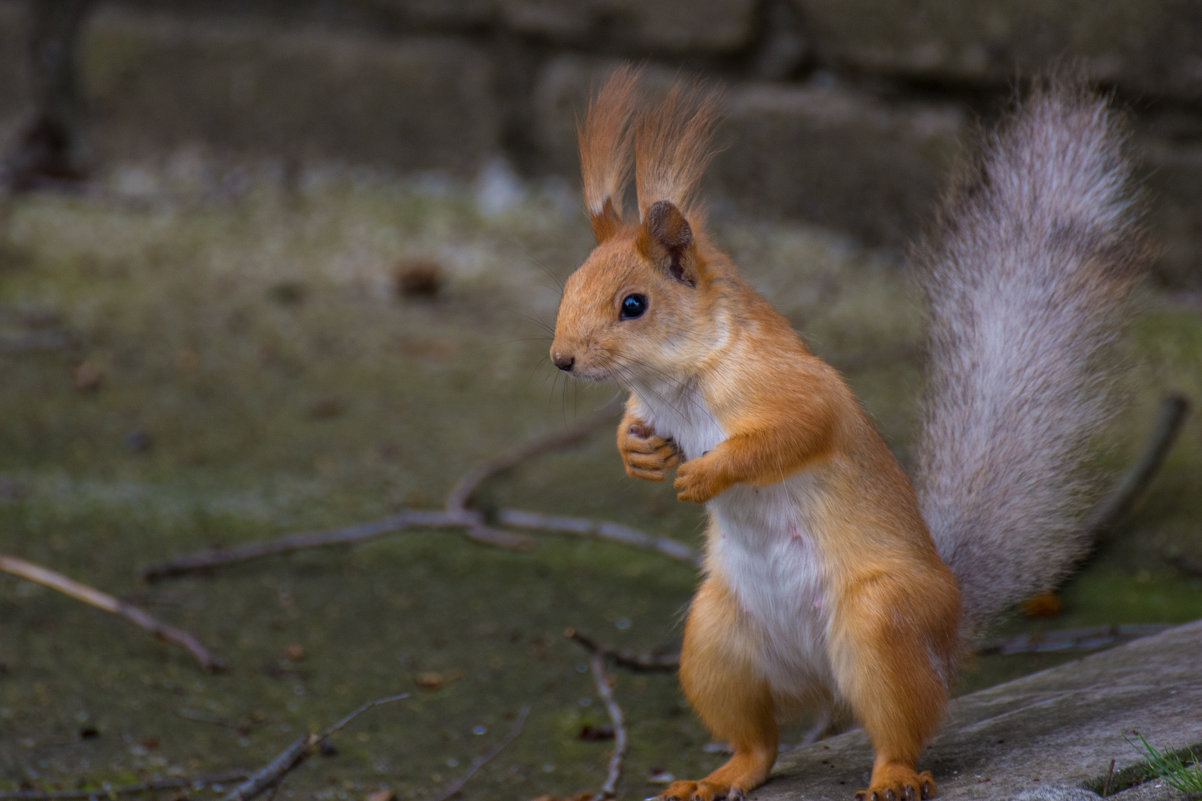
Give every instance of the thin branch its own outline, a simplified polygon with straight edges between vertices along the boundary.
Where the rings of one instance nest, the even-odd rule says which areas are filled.
[[[1158,471],[1180,431],[1190,409],[1189,401],[1181,394],[1171,394],[1162,401],[1157,424],[1140,457],[1117,483],[1112,491],[1092,512],[1086,523],[1086,530],[1100,535],[1111,529],[1127,513]]]
[[[113,786],[107,785],[98,788],[55,791],[21,790],[0,792],[0,801],[73,801],[77,799],[109,798],[113,796],[142,794],[176,789],[197,790],[207,786],[224,784],[245,779],[248,774],[242,771],[207,776],[158,779],[134,784]]]
[[[445,788],[442,793],[435,797],[430,801],[447,801],[461,790],[478,770],[502,752],[520,733],[531,708],[530,705],[525,705],[519,712],[513,725],[505,737],[493,747],[475,758],[464,773]]]
[[[307,760],[317,747],[348,724],[362,713],[376,706],[408,698],[408,692],[370,701],[357,708],[341,720],[320,733],[307,733],[292,743],[266,765],[253,773],[241,784],[223,797],[222,801],[248,801],[274,786],[283,779],[286,774]]]
[[[1118,624],[1069,629],[990,640],[982,644],[976,651],[977,655],[1011,654],[1079,650],[1092,650],[1159,633],[1171,627],[1167,624]]]
[[[1181,572],[1188,576],[1195,577],[1202,577],[1202,561],[1182,554],[1169,554],[1164,557],[1169,564]]]
[[[0,554],[0,570],[38,583],[103,610],[122,616],[161,639],[167,640],[188,650],[205,671],[212,672],[226,669],[226,665],[222,659],[208,650],[192,635],[162,622],[140,608],[120,600],[108,594],[49,569],[13,556]]]
[[[1106,798],[1110,795],[1111,783],[1114,775],[1116,763],[1116,759],[1112,758],[1110,761],[1107,773],[1104,780],[1101,793],[1102,798]]]
[[[592,797],[591,801],[603,801],[616,797],[616,787],[621,775],[623,762],[628,748],[628,737],[625,725],[623,712],[617,702],[613,689],[612,680],[605,670],[605,660],[608,653],[587,636],[582,635],[574,629],[568,628],[564,634],[590,653],[590,666],[598,693],[604,702],[614,730],[615,746],[608,766],[607,777],[600,791]]]
[[[531,550],[533,539],[520,533],[497,528],[492,524],[540,532],[584,536],[650,550],[694,566],[699,562],[696,550],[669,538],[654,536],[619,523],[508,508],[488,515],[469,506],[484,482],[534,457],[577,444],[600,426],[611,422],[618,405],[611,402],[571,428],[540,435],[472,468],[452,486],[443,509],[405,509],[382,519],[334,529],[291,533],[272,539],[224,548],[208,549],[179,556],[144,568],[143,578],[151,582],[188,573],[319,547],[357,543],[411,528],[439,528],[462,529],[469,538],[492,546],[517,550]]]
[[[320,547],[358,543],[414,527],[433,528],[464,528],[472,538],[499,547],[526,549],[530,546],[518,535],[483,526],[483,516],[475,513],[454,514],[444,510],[404,509],[396,514],[379,520],[332,529],[292,533],[268,540],[246,543],[228,548],[208,549],[187,554],[148,566],[141,571],[144,580],[152,582],[189,573],[252,560]]]
[[[529,550],[532,542],[526,536],[486,525],[484,514],[471,510],[461,511],[406,509],[394,515],[375,521],[330,530],[293,533],[269,540],[248,543],[228,548],[208,549],[179,556],[145,567],[142,572],[143,578],[150,582],[237,563],[314,548],[363,542],[377,537],[411,528],[438,528],[463,529],[466,535],[488,545],[515,550]],[[655,537],[617,523],[566,516],[555,516],[517,509],[502,509],[497,512],[496,521],[505,525],[550,533],[579,535],[630,545],[657,552],[695,566],[698,558],[694,550],[669,538]]]
[[[448,511],[460,511],[469,507],[475,494],[483,483],[537,456],[575,446],[599,428],[612,423],[621,407],[618,402],[610,402],[597,410],[593,414],[571,427],[542,434],[515,446],[496,457],[482,462],[473,467],[458,480],[447,495],[446,505]]]
[[[570,516],[554,515],[511,508],[498,510],[496,517],[498,522],[518,528],[551,533],[579,535],[653,551],[693,566],[698,565],[699,557],[695,550],[671,538],[653,536],[619,523]]]
[[[599,792],[593,796],[592,801],[602,801],[616,797],[616,787],[622,773],[623,763],[628,747],[628,737],[621,708],[618,704],[614,693],[611,678],[606,672],[604,663],[605,655],[600,651],[593,651],[590,657],[590,666],[598,692],[605,705],[614,729],[615,741],[614,749],[609,762],[606,779]]]
[[[615,665],[637,672],[674,672],[680,667],[680,653],[658,655],[652,654],[636,654],[625,651],[616,651],[605,648],[587,635],[574,628],[569,628],[564,631],[564,636],[576,642],[592,653],[598,653],[613,661]]]

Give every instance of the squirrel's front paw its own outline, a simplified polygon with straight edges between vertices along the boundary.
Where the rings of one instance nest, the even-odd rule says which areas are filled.
[[[723,482],[720,475],[714,468],[713,463],[704,457],[684,462],[679,466],[674,484],[678,499],[685,502],[704,503],[728,488],[731,482]]]
[[[654,481],[663,481],[668,471],[680,463],[679,451],[674,441],[657,436],[647,425],[635,422],[620,429],[618,446],[627,474],[633,477]]]

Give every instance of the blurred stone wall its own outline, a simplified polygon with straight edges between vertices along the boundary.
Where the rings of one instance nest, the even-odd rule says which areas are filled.
[[[1131,113],[1152,199],[1152,219],[1163,246],[1160,275],[1171,282],[1202,285],[1196,247],[1202,240],[1202,0],[998,0],[984,4],[952,0],[278,0],[106,0],[89,21],[82,58],[93,151],[98,162],[186,146],[295,160],[330,159],[469,178],[501,154],[524,176],[558,175],[575,181],[574,120],[599,77],[621,59],[647,64],[651,80],[669,82],[677,73],[700,74],[725,87],[729,115],[718,137],[723,148],[705,184],[720,214],[732,207],[744,214],[810,220],[879,244],[900,245],[920,227],[969,129],[998,115],[1013,95],[1015,80],[1068,60],[1080,64]],[[10,135],[25,108],[23,0],[0,0],[0,133]]]

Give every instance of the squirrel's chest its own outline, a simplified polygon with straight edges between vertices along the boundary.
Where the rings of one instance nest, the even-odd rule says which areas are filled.
[[[658,436],[673,439],[685,460],[699,457],[713,448],[725,438],[725,431],[700,393],[692,387],[671,389],[667,388],[641,388],[639,392],[640,417],[653,427]]]
[[[721,575],[750,623],[760,630],[763,651],[759,663],[774,690],[785,695],[803,692],[810,685],[831,686],[831,671],[826,655],[826,631],[832,611],[823,554],[815,536],[810,511],[811,479],[805,473],[792,475],[780,483],[765,487],[736,485],[707,504],[711,522],[707,546],[709,569]]]
[[[830,684],[830,669],[825,656],[825,632],[830,613],[822,555],[813,534],[814,519],[810,512],[817,491],[809,474],[796,473],[773,485],[758,487],[736,484],[706,504],[711,518],[707,560],[710,570],[719,573],[750,623],[760,629],[763,651],[758,661],[776,692],[785,695],[803,692],[806,686]],[[658,435],[674,439],[686,459],[699,457],[725,439],[725,432],[699,393],[680,393],[670,396],[664,393],[640,393],[640,416],[653,426]]]

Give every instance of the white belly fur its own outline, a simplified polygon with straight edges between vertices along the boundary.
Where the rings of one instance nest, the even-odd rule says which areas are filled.
[[[708,565],[730,588],[751,624],[759,630],[761,653],[757,661],[779,700],[786,703],[827,696],[835,690],[833,676],[827,656],[826,631],[829,615],[820,555],[809,532],[806,512],[813,489],[811,477],[802,471],[770,486],[735,485],[706,504],[712,523],[708,547]],[[698,394],[669,403],[648,403],[645,396],[640,396],[640,415],[660,436],[673,438],[686,459],[699,457],[723,440],[726,434]]]

